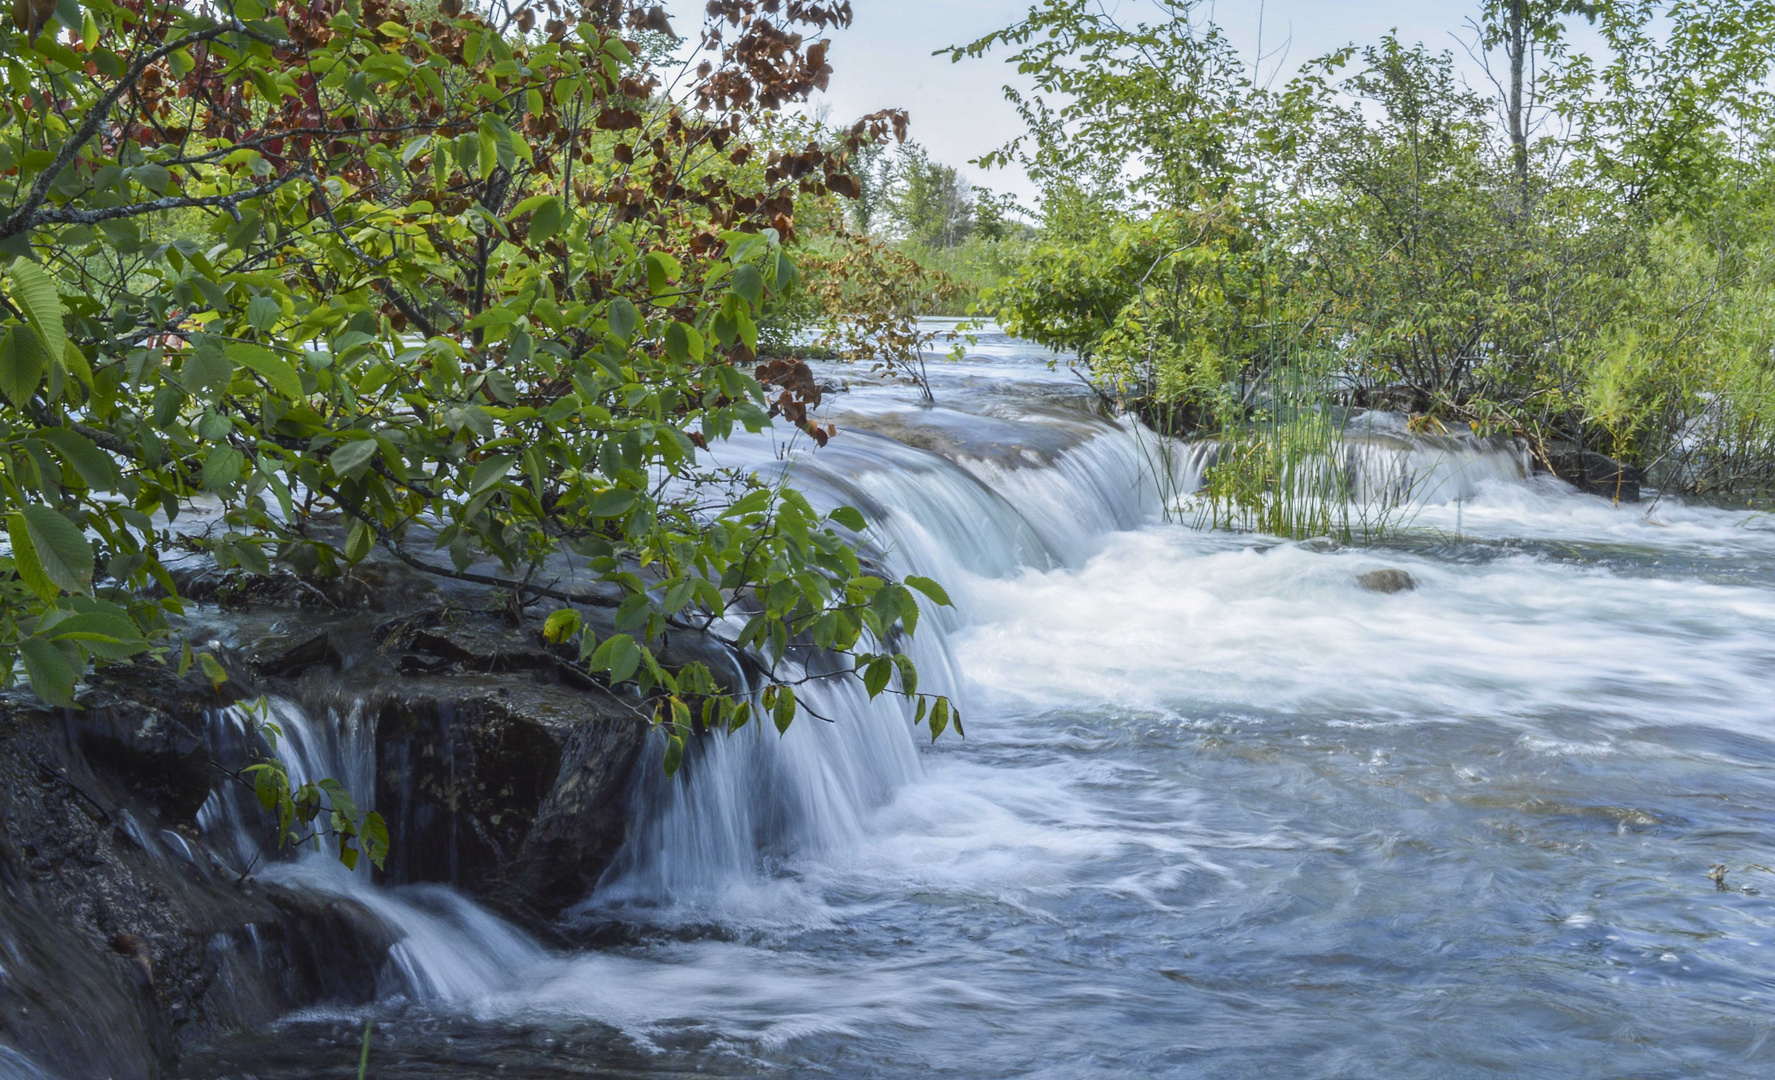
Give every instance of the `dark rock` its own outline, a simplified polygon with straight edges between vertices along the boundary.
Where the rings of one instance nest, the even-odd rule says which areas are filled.
[[[361,1004],[395,988],[381,986],[396,935],[357,902],[246,880],[195,829],[197,812],[254,748],[236,725],[212,722],[216,710],[263,692],[365,718],[375,726],[375,802],[391,826],[390,882],[448,882],[535,927],[589,893],[626,835],[630,780],[651,732],[649,703],[610,692],[540,634],[540,623],[455,584],[446,591],[400,567],[369,566],[326,584],[282,575],[266,583],[193,570],[184,580],[212,602],[190,610],[184,632],[222,660],[230,679],[219,692],[196,668],[183,677],[152,663],[113,665],[87,678],[79,711],[49,710],[18,694],[0,696],[0,1040],[57,1075],[143,1078],[166,1074],[184,1048],[322,1002]],[[676,631],[663,654],[672,665],[699,658],[730,682],[741,678],[730,651],[714,640]],[[595,602],[582,612],[601,637],[611,634],[613,613]]]
[[[1552,473],[1582,491],[1626,503],[1639,503],[1642,478],[1638,469],[1596,452],[1582,449],[1574,443],[1556,442],[1547,445],[1546,461],[1536,463],[1543,468],[1550,467]]]
[[[1358,574],[1357,581],[1362,588],[1375,592],[1389,594],[1415,590],[1417,586],[1415,579],[1407,572],[1394,568],[1385,568]]]
[[[388,821],[394,844],[385,874],[390,882],[441,882],[457,886],[533,924],[586,897],[622,841],[627,824],[623,794],[651,727],[640,708],[605,692],[535,681],[526,683],[487,677],[458,676],[409,679],[377,707],[378,806]]]
[[[366,908],[344,901],[321,901],[203,870],[220,864],[193,838],[185,844],[198,863],[179,860],[153,834],[168,825],[156,800],[138,800],[139,769],[116,767],[135,752],[154,760],[159,737],[138,738],[143,718],[132,714],[112,672],[103,705],[72,725],[67,717],[17,699],[0,700],[0,1040],[56,1075],[148,1080],[169,1070],[184,1045],[248,1024],[264,1024],[293,1009],[326,1001],[361,1003],[371,1000],[394,938]],[[83,749],[107,721],[117,726],[110,757],[89,760]],[[190,717],[165,716],[166,698],[154,696],[139,707],[177,730],[190,730]]]
[[[534,927],[587,896],[623,840],[627,823],[629,778],[651,732],[651,708],[597,684],[569,654],[544,642],[537,617],[513,626],[508,609],[458,604],[425,607],[389,618],[374,611],[343,615],[328,625],[327,638],[342,656],[337,666],[288,664],[292,677],[275,677],[276,662],[259,665],[261,689],[301,702],[314,714],[358,712],[372,721],[376,759],[374,805],[388,822],[392,847],[382,879],[397,884],[430,882],[452,885]],[[730,684],[744,680],[729,649],[699,634],[678,632],[662,648],[662,661],[674,667],[699,659]],[[308,619],[309,634],[260,639],[258,655],[312,659],[321,655]],[[601,636],[608,636],[610,612],[590,608],[583,614]]]
[[[333,647],[330,634],[323,632],[306,640],[268,656],[255,659],[254,666],[261,674],[276,677],[288,677],[297,675],[314,666],[324,664],[337,668],[341,657]]]
[[[132,797],[146,802],[168,824],[191,824],[218,777],[203,721],[206,712],[226,702],[201,676],[181,680],[162,664],[116,664],[90,677],[81,698],[83,709],[63,715],[63,725],[80,757],[124,787]]]
[[[1394,384],[1385,386],[1357,388],[1348,394],[1349,404],[1354,407],[1382,412],[1410,415],[1429,413],[1434,403],[1433,396],[1424,389],[1404,384]]]

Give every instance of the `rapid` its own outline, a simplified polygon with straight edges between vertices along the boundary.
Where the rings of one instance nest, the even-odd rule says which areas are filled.
[[[859,383],[824,406],[842,433],[823,450],[771,435],[716,449],[727,464],[786,474],[819,506],[857,505],[871,521],[866,551],[888,570],[940,579],[956,604],[929,617],[912,649],[926,684],[956,695],[967,732],[933,742],[891,701],[869,702],[846,681],[809,691],[833,725],[802,718],[783,738],[765,724],[699,746],[676,781],[645,760],[635,781],[629,842],[599,886],[545,942],[439,885],[387,890],[314,859],[271,867],[281,880],[358,897],[404,935],[371,1009],[312,1009],[192,1054],[181,1067],[188,1078],[352,1075],[367,1021],[373,1077],[1139,1077],[1768,1076],[1775,1066],[1775,881],[1769,824],[1775,801],[1775,523],[1756,515],[1673,501],[1621,507],[1529,474],[1519,453],[1492,445],[1438,451],[1416,466],[1433,477],[1397,539],[1368,549],[1204,530],[1155,477],[1187,490],[1202,455],[1098,414],[1090,392],[1028,344],[988,333],[963,362],[933,367],[934,408],[903,387]],[[361,772],[357,721],[276,704],[298,776]],[[1357,576],[1383,566],[1408,571],[1419,587],[1390,596],[1362,589]],[[218,802],[205,827],[235,828]]]

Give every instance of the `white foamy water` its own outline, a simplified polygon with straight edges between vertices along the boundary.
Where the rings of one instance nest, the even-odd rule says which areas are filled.
[[[1633,577],[1519,553],[1474,564],[1405,552],[1346,551],[1326,554],[1293,543],[1265,546],[1173,526],[1156,526],[1115,536],[1105,551],[1078,570],[1031,572],[977,587],[977,622],[957,641],[958,663],[976,683],[1037,710],[1098,707],[1168,709],[1190,714],[1223,710],[1338,714],[1353,721],[1508,720],[1532,730],[1549,710],[1592,713],[1624,725],[1685,722],[1699,713],[1750,734],[1764,730],[1770,713],[1763,693],[1775,630],[1775,592],[1695,580]],[[1387,596],[1362,589],[1358,575],[1384,566],[1405,569],[1420,585],[1415,591]],[[1482,499],[1466,515],[1498,525]]]

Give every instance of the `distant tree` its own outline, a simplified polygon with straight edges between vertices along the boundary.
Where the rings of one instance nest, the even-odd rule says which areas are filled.
[[[888,209],[892,230],[899,238],[924,247],[945,248],[957,246],[966,240],[973,230],[975,205],[971,187],[955,168],[933,160],[926,149],[913,142],[901,147],[898,157],[892,164]]]

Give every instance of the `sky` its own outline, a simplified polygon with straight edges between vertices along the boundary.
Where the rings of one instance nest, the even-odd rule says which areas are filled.
[[[836,70],[830,91],[815,102],[837,124],[888,106],[907,109],[912,121],[911,137],[926,146],[937,160],[959,167],[971,182],[1032,201],[1034,191],[1021,173],[985,172],[966,163],[1021,133],[1014,107],[1004,100],[1002,86],[1017,75],[997,56],[957,63],[931,53],[946,46],[968,42],[1016,22],[1029,8],[1030,0],[853,0],[854,26],[834,34],[830,61]],[[1466,22],[1479,8],[1476,0],[1220,0],[1212,5],[1216,19],[1247,58],[1255,58],[1260,40],[1266,59],[1260,71],[1267,81],[1280,63],[1279,86],[1302,62],[1350,43],[1369,44],[1396,27],[1402,39],[1452,51],[1464,75],[1478,88],[1485,78],[1453,35],[1472,41]],[[704,0],[669,0],[667,6],[680,33],[689,35],[699,24]],[[1137,18],[1145,0],[1104,0],[1106,5]]]

